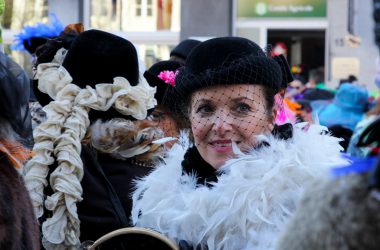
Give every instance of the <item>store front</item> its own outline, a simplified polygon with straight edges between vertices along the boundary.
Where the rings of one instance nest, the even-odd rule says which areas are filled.
[[[289,0],[285,1],[277,0],[263,0],[259,1],[249,0],[234,0],[234,35],[246,37],[256,42],[263,48],[270,44],[272,47],[272,53],[278,53],[285,54],[291,66],[301,66],[306,77],[307,71],[314,68],[324,68],[327,62],[326,61],[328,50],[326,35],[328,26],[327,15],[327,0],[310,1],[300,0]]]

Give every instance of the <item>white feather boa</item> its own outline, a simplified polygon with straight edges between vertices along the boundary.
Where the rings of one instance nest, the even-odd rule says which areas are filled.
[[[187,148],[176,144],[171,151],[165,165],[160,166],[149,175],[141,180],[137,181],[136,190],[133,195],[133,203],[132,218],[135,225],[153,229],[159,231],[175,241],[185,240],[194,245],[207,245],[209,250],[218,249],[273,249],[278,234],[292,214],[301,195],[309,182],[314,179],[326,176],[330,167],[348,163],[340,154],[341,147],[338,139],[322,132],[325,128],[314,124],[306,131],[300,128],[304,125],[299,125],[294,128],[293,138],[287,141],[277,139],[272,136],[263,138],[271,145],[227,161],[222,168],[223,174],[218,177],[218,182],[211,188],[204,186],[196,187],[196,180],[194,176],[182,175],[181,162]]]

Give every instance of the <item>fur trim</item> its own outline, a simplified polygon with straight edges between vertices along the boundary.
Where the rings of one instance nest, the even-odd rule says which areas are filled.
[[[379,249],[380,241],[379,235],[380,231],[380,217],[379,212],[380,206],[380,202],[378,198],[378,190],[374,189],[369,189],[367,174],[349,174],[351,175],[341,176],[335,179],[320,181],[312,183],[311,188],[306,191],[294,215],[280,235],[276,250],[305,250],[348,249],[356,249],[375,250]]]
[[[163,233],[177,242],[184,240],[194,245],[207,246],[209,250],[216,249],[273,249],[275,239],[287,220],[292,215],[296,205],[305,188],[310,181],[328,174],[328,170],[331,166],[348,164],[346,160],[340,155],[341,148],[338,139],[327,134],[324,127],[312,124],[306,131],[302,124],[295,126],[293,139],[285,140],[279,140],[272,136],[266,136],[260,137],[268,142],[270,146],[261,148],[242,155],[238,158],[229,160],[220,170],[224,173],[218,177],[218,182],[213,184],[212,188],[205,186],[196,187],[196,177],[182,173],[181,162],[186,151],[186,147],[175,145],[170,152],[166,165],[158,167],[148,176],[138,181],[133,196],[132,220],[135,225],[154,229]]]
[[[155,160],[162,157],[164,153],[164,148],[163,144],[154,144],[153,141],[164,137],[163,131],[157,127],[148,127],[149,123],[142,121],[132,121],[120,118],[116,118],[111,120],[103,122],[104,121],[99,120],[90,127],[88,136],[89,138],[89,142],[94,148],[103,153],[111,154],[114,158],[121,159],[125,159],[135,157],[139,160]]]

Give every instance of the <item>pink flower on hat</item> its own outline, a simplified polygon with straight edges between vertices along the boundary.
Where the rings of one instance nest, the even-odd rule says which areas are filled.
[[[166,83],[174,87],[175,85],[175,79],[179,71],[178,70],[174,72],[175,71],[170,71],[166,70],[168,71],[163,71],[157,76],[161,79]]]

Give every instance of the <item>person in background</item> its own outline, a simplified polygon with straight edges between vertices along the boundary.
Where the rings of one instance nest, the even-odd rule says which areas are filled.
[[[353,156],[349,149],[349,156],[353,164],[343,167],[338,165],[330,171],[330,175],[312,182],[310,187],[304,194],[293,217],[287,225],[277,245],[277,250],[301,250],[306,249],[315,250],[338,249],[355,249],[378,250],[380,243],[380,218],[379,213],[380,205],[380,122],[377,109],[377,114],[371,122],[357,131],[358,125],[350,142],[356,148],[364,148],[368,150],[357,150],[357,154]],[[375,27],[375,41],[379,48],[380,42],[380,0],[373,0]]]
[[[170,53],[170,59],[168,60],[175,61],[176,61],[182,64],[184,64],[188,55],[194,47],[195,47],[201,43],[200,41],[193,39],[186,39],[182,41],[175,47],[174,47]]]
[[[313,69],[309,71],[308,80],[307,84],[306,84],[308,88],[316,88],[323,89],[325,88],[324,77],[324,72],[320,69]]]
[[[175,78],[178,73],[179,68],[183,66],[177,61],[169,61],[161,61],[153,65],[146,71],[145,70],[144,76],[147,81],[152,87],[156,87],[156,91],[155,98],[157,101],[157,105],[148,118],[154,125],[160,127],[164,131],[165,137],[169,137],[178,138],[180,134],[180,130],[184,129],[184,124],[183,120],[177,113],[171,112],[172,107],[176,104],[170,102],[170,96],[172,91],[173,93],[175,86]],[[175,141],[174,140],[165,144],[169,149]]]
[[[307,88],[302,92],[303,95],[302,99],[305,99],[310,101],[319,100],[331,100],[334,96],[334,91],[326,87],[324,81],[324,74],[323,70],[319,69],[313,69],[309,71],[308,80],[309,81],[305,84]]]
[[[341,85],[331,103],[329,103],[323,107],[313,108],[313,113],[318,115],[320,124],[329,127],[335,125],[339,125],[352,131],[354,130],[356,125],[363,117],[368,108],[368,91],[364,87],[347,83]]]
[[[286,93],[285,94],[285,98],[287,98],[293,101],[296,101],[303,98],[303,94],[302,94],[306,88],[306,83],[303,77],[301,76],[295,76],[293,81],[289,83],[289,85]]]
[[[27,51],[30,55],[34,57],[36,52],[39,47],[45,44],[48,40],[59,36],[62,31],[64,31],[64,27],[62,23],[57,19],[56,15],[51,14],[51,20],[50,24],[38,23],[32,26],[28,25],[24,26],[22,31],[18,34],[15,35],[15,39],[14,43],[11,47],[12,50],[21,51]]]
[[[52,14],[50,24],[39,23],[33,26],[25,26],[21,32],[14,37],[16,37],[15,42],[11,47],[12,50],[27,51],[32,58],[33,64],[32,73],[33,77],[36,73],[35,65],[40,63],[51,62],[54,55],[48,51],[42,49],[48,47],[52,50],[61,47],[68,49],[71,43],[80,32],[83,32],[83,25],[79,24],[71,24],[64,27],[60,21]],[[34,90],[33,86],[36,86],[30,78],[30,95],[29,106],[32,119],[32,127],[33,129],[46,120],[46,114],[43,110],[34,93],[35,92],[40,93]],[[47,42],[50,45],[44,47]]]
[[[17,132],[20,137],[24,139],[24,146],[30,149],[33,147],[33,135],[32,130],[33,128],[31,118],[31,113],[28,105],[29,101],[30,93],[29,78],[24,70],[6,54],[0,52],[0,61],[1,65],[7,69],[7,74],[10,74],[12,76],[8,76],[3,73],[4,78],[8,77],[12,77],[12,83],[19,86],[17,87],[23,90],[19,94],[18,98],[22,109],[17,115],[22,117],[20,119],[24,120],[24,125],[23,130]]]
[[[47,120],[39,125],[34,131],[35,141],[34,149],[35,155],[27,164],[24,171],[26,185],[29,191],[35,211],[41,225],[43,246],[47,249],[78,249],[83,242],[94,241],[109,232],[124,227],[130,226],[131,194],[133,179],[147,175],[163,154],[163,146],[152,142],[164,137],[161,129],[151,126],[145,119],[157,103],[154,97],[155,89],[148,84],[139,72],[136,48],[131,42],[115,35],[98,30],[88,30],[77,35],[68,49],[61,47],[66,43],[46,43],[41,49],[34,84],[36,97],[47,113]],[[59,40],[66,41],[63,33]],[[41,61],[50,58],[51,62]]]
[[[353,75],[349,75],[347,79],[341,79],[339,82],[339,86],[345,83],[352,83],[357,84],[358,79],[357,78],[357,77]]]
[[[31,132],[30,127],[31,121],[28,108],[29,81],[25,82],[20,80],[14,71],[16,64],[9,59],[4,59],[5,55],[1,53],[0,68],[0,249],[24,249],[39,250],[40,246],[39,242],[40,236],[37,222],[35,219],[33,208],[21,174],[24,163],[32,157],[32,152],[25,145],[30,146],[24,132]],[[25,73],[20,71],[23,79]],[[17,71],[21,68],[17,65]]]

